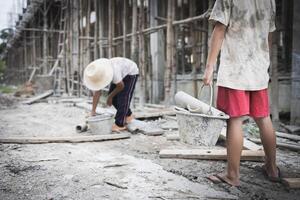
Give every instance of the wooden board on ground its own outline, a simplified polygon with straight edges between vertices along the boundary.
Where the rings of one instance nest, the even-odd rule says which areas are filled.
[[[291,144],[282,142],[276,142],[277,147],[281,147],[296,151],[300,151],[300,145],[295,144]],[[250,140],[256,143],[261,144],[261,140],[259,139],[253,139],[255,138],[251,139]]]
[[[58,137],[0,137],[0,143],[7,143],[26,144],[32,144],[53,143],[71,143],[92,142],[97,142],[110,140],[114,140],[130,138],[130,133],[121,133],[119,134],[112,134],[102,135],[82,136],[78,136]]]
[[[254,143],[254,142],[249,141],[248,139],[244,138],[243,141],[243,148],[247,150],[251,150],[255,151],[263,149],[263,147]],[[226,128],[225,126],[222,130],[220,135],[219,138],[223,140],[226,140]]]
[[[134,109],[133,113],[134,113],[135,118],[140,119],[146,118],[161,117],[165,115],[174,115],[176,114],[174,110],[175,109],[171,107],[169,108],[147,108],[143,110],[139,109]]]
[[[292,125],[284,125],[284,129],[285,127],[289,132],[293,133],[300,132],[300,126]]]
[[[160,158],[174,158],[189,159],[210,160],[227,160],[227,154],[226,149],[174,149],[163,149],[165,150],[161,150],[159,154]],[[242,150],[241,160],[254,161],[264,161],[265,152],[261,150],[259,151],[246,150]]]
[[[300,178],[283,178],[282,181],[285,185],[292,189],[299,189],[300,187]]]
[[[276,136],[283,138],[289,139],[295,141],[300,141],[300,136],[293,134],[284,133],[280,132],[276,132]]]
[[[39,100],[43,99],[52,95],[53,94],[53,90],[49,90],[45,92],[44,93],[31,98],[30,99],[23,102],[23,104],[27,104],[29,105]]]
[[[170,141],[180,141],[180,137],[179,134],[168,134],[167,136],[166,134],[166,139]]]

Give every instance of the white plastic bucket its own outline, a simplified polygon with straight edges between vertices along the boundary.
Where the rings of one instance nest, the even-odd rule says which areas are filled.
[[[105,113],[105,114],[98,115],[91,117],[88,118],[87,121],[88,124],[90,129],[91,133],[95,135],[100,135],[111,134],[112,132],[113,119],[113,115],[109,113]]]

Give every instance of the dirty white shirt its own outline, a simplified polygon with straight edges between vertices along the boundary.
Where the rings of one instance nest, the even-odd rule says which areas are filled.
[[[267,88],[269,79],[268,69],[270,64],[269,54],[268,33],[275,31],[275,7],[276,5],[274,0],[216,0],[215,4],[211,13],[210,20],[217,21],[227,26],[227,28],[221,50],[221,54],[220,63],[217,80],[217,85],[239,90],[259,90]]]
[[[111,61],[113,69],[113,78],[112,82],[115,84],[116,84],[122,81],[125,76],[130,75],[135,75],[139,74],[139,70],[136,63],[129,59],[121,57],[115,57],[108,60],[110,60]]]

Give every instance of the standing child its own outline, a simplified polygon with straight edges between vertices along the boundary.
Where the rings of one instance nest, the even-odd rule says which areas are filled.
[[[218,89],[217,102],[217,108],[227,113],[230,117],[227,123],[227,172],[209,177],[212,179],[218,179],[234,186],[239,186],[240,168],[240,159],[242,148],[243,139],[242,126],[242,116],[248,115],[253,117],[259,128],[262,142],[266,156],[265,164],[263,167],[264,172],[271,181],[278,181],[280,177],[280,173],[279,169],[276,165],[276,139],[269,113],[269,105],[267,88],[269,79],[268,70],[270,62],[269,57],[269,48],[271,44],[271,34],[275,29],[275,4],[274,0],[249,0],[245,1],[237,0],[216,0],[215,4],[210,17],[215,23],[210,43],[210,46],[204,78],[204,84],[211,84],[214,66],[221,48],[221,52],[220,65],[217,80]]]
[[[133,94],[137,80],[139,72],[137,65],[132,61],[126,58],[119,57],[115,57],[110,59],[102,58],[94,61],[88,65],[84,71],[84,78],[83,80],[86,87],[94,91],[93,98],[93,105],[91,113],[93,117],[96,113],[96,108],[101,94],[100,90],[107,86],[110,82],[111,83],[107,100],[107,105],[109,106],[113,105],[117,111],[115,118],[115,123],[112,128],[112,132],[117,132],[122,131],[126,129],[126,124],[132,121],[133,117],[132,112],[130,108],[130,104]]]

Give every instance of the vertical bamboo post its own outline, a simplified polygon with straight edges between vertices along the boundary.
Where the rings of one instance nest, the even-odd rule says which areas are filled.
[[[86,36],[89,37],[91,36],[90,31],[90,24],[91,8],[91,0],[87,0],[87,8],[86,23]],[[85,64],[88,64],[90,62],[91,58],[91,53],[90,55],[91,47],[91,43],[89,39],[87,41],[87,45],[86,52],[87,54],[86,59],[87,59]]]
[[[47,63],[48,59],[47,54],[47,33],[46,31],[48,27],[47,24],[47,1],[44,1],[43,8],[43,60],[42,69],[42,73],[45,74],[47,73]]]
[[[98,23],[99,17],[97,14],[98,10],[96,9],[100,6],[97,5],[99,4],[98,0],[93,0],[94,2],[94,8],[96,19],[94,25],[94,56],[93,58],[94,60],[98,58],[99,54],[98,56],[98,47],[97,43],[98,39],[99,25]]]
[[[128,5],[127,0],[123,0],[123,57],[126,57],[126,41],[127,25],[127,7]]]
[[[142,31],[144,28],[144,0],[140,0],[139,15],[139,58],[140,76],[140,96],[139,101],[140,107],[144,107],[145,101],[145,97],[146,89],[145,87],[146,83],[145,62],[145,51],[144,47],[145,47],[144,35]]]
[[[197,77],[197,59],[198,61],[197,49],[196,44],[197,46],[197,35],[198,35],[195,29],[195,24],[194,22],[190,24],[190,32],[192,48],[192,59],[193,57],[192,64],[193,82],[193,87],[194,97],[198,98],[197,97],[198,92]],[[189,9],[190,17],[192,17],[196,15],[196,4],[195,0],[190,0],[189,3]]]
[[[105,20],[104,17],[104,8],[105,10],[104,6],[103,1],[99,1],[98,4],[99,8],[98,6],[97,12],[100,14],[98,14],[99,18],[98,19],[99,35],[99,55],[100,57],[104,57],[103,41],[104,33],[104,28],[103,21]]]
[[[113,53],[113,45],[114,29],[114,22],[115,24],[114,17],[114,11],[115,5],[114,0],[109,0],[108,5],[109,6],[108,11],[108,24],[109,22],[108,27],[109,27],[108,30],[108,57],[110,58],[114,56]]]
[[[173,10],[174,5],[174,1],[172,0],[168,0],[167,15],[167,37],[166,62],[166,66],[164,83],[165,89],[165,104],[169,104],[173,102],[172,100],[173,98],[171,92],[172,89],[173,91],[172,84],[172,78],[173,58],[174,38],[174,32],[172,23],[174,18],[174,8]]]
[[[138,58],[137,57],[138,52],[137,35],[137,0],[132,0],[132,33],[131,50],[131,59],[137,63]]]

